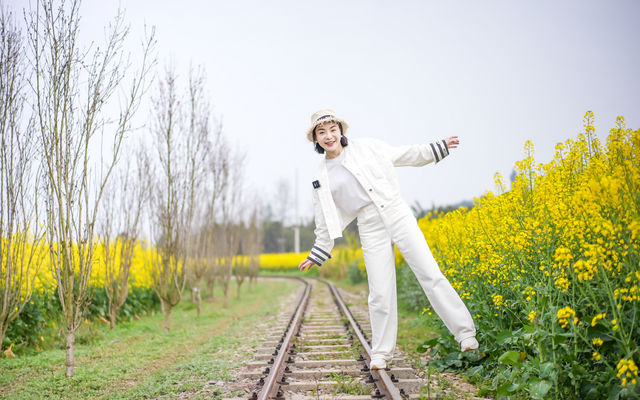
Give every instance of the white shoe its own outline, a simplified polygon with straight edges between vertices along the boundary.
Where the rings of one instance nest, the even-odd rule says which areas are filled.
[[[372,359],[371,363],[369,368],[372,370],[377,369],[385,369],[386,367],[386,361],[383,359]]]
[[[470,337],[463,339],[460,344],[461,346],[461,352],[464,352],[472,350],[478,349],[479,345],[479,344],[475,337]]]

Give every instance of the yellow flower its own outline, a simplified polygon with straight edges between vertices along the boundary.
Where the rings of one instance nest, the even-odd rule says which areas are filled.
[[[592,340],[592,344],[595,346],[601,346],[603,344],[603,340],[600,338],[593,338]]]
[[[501,295],[495,294],[491,296],[494,304],[498,310],[503,305],[504,301],[503,300],[503,296]]]
[[[591,325],[592,327],[596,325],[598,321],[606,317],[606,313],[600,313],[602,314],[597,314],[592,320]]]
[[[562,328],[566,328],[567,324],[568,325],[571,319],[574,324],[577,322],[577,318],[575,316],[575,311],[568,306],[567,306],[563,308],[559,310],[558,309],[557,316],[558,320]]]
[[[570,282],[564,277],[558,277],[554,282],[554,283],[557,288],[563,292],[566,292],[568,289],[570,285]]]
[[[536,311],[531,311],[528,315],[528,319],[532,322],[533,322],[537,314]]]
[[[598,361],[601,359],[601,356],[598,351],[594,351],[592,355],[592,359]]]
[[[632,378],[632,384],[634,384],[638,376],[638,368],[635,363],[633,359],[623,359],[618,362],[617,367],[617,377],[621,378],[621,382],[622,386],[626,386],[627,378]]]

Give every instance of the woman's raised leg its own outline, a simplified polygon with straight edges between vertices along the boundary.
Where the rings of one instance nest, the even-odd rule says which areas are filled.
[[[432,307],[458,342],[476,335],[476,329],[469,311],[458,294],[441,271],[414,216],[409,212],[405,212],[399,218],[395,218],[390,227],[392,239],[416,276]]]

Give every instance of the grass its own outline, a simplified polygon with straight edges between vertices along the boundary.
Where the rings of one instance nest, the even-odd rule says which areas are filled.
[[[408,310],[400,304],[398,308],[398,336],[397,343],[400,348],[404,351],[417,356],[416,348],[431,337],[438,335],[437,331],[432,327],[426,318],[420,318],[418,312]]]
[[[363,292],[368,293],[369,289],[368,288],[368,282],[365,280],[356,284],[352,283],[349,278],[345,278],[341,279],[331,279],[335,286],[342,289],[346,290],[351,293],[359,293]],[[347,299],[342,299],[346,301],[347,303]]]
[[[332,354],[324,353],[316,354],[311,356],[307,356],[307,360],[314,361],[324,360],[349,359],[353,358],[351,353],[349,352],[342,352],[338,353],[330,353]]]
[[[269,280],[260,282],[249,290],[245,285],[241,298],[231,297],[228,308],[223,308],[221,302],[203,303],[202,315],[197,319],[194,307],[186,297],[172,313],[172,330],[167,334],[163,333],[164,314],[145,316],[138,321],[120,324],[112,331],[106,326],[87,326],[82,329],[99,331],[88,344],[77,344],[75,354],[76,362],[75,375],[71,378],[64,378],[65,349],[54,349],[12,359],[0,359],[0,397],[8,399],[87,399],[173,398],[182,393],[188,393],[197,398],[209,398],[222,396],[224,382],[231,380],[243,360],[251,359],[254,347],[262,341],[259,331],[266,328],[265,320],[279,312],[280,303],[288,295],[302,286],[296,282]]]
[[[332,393],[334,396],[339,394],[358,395],[367,395],[371,393],[371,388],[364,383],[360,381],[357,377],[353,377],[348,375],[344,373],[332,373],[328,375],[329,379],[336,382],[336,385],[331,388]]]

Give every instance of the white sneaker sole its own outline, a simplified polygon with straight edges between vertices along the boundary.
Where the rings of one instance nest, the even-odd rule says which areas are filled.
[[[370,369],[373,370],[381,370],[386,368],[386,363],[383,361],[379,361],[375,360],[377,361],[372,361],[370,364]]]
[[[463,340],[461,343],[461,352],[465,352],[478,349],[479,345],[478,341],[473,336],[472,338],[468,338]]]

